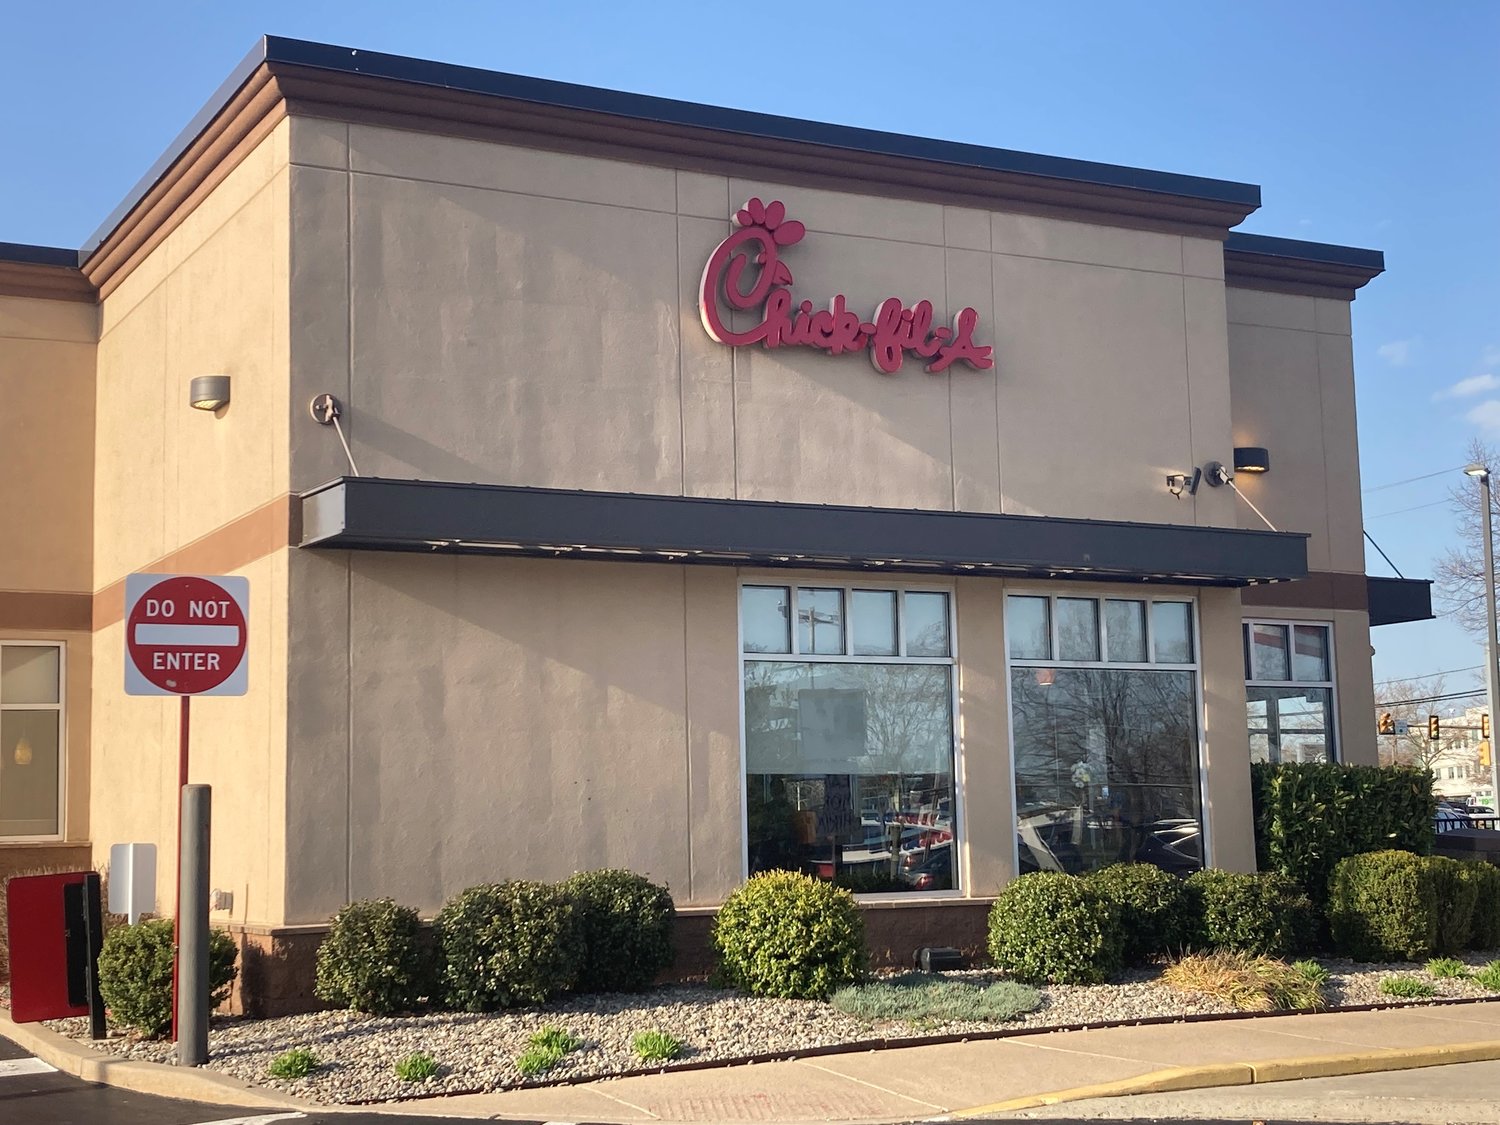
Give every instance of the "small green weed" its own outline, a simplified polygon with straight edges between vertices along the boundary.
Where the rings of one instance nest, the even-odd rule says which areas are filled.
[[[909,973],[883,981],[845,987],[835,992],[829,1001],[837,1010],[866,1021],[898,1019],[917,1024],[932,1024],[947,1021],[992,1022],[1012,1019],[1039,1006],[1040,998],[1035,988],[1011,981],[998,981],[987,986],[965,981],[936,978],[927,974]]]
[[[1292,962],[1292,968],[1307,981],[1320,989],[1331,979],[1331,973],[1322,965],[1313,959],[1305,959]]]
[[[1413,976],[1393,976],[1382,979],[1379,990],[1384,994],[1396,997],[1410,999],[1430,998],[1437,994],[1436,987]]]
[[[1492,991],[1500,992],[1500,959],[1491,962],[1483,968],[1475,971],[1471,975],[1471,979],[1483,987]]]
[[[1444,957],[1429,960],[1426,966],[1427,972],[1434,977],[1440,979],[1464,979],[1470,976],[1470,971],[1466,965],[1457,959]]]
[[[548,1025],[530,1036],[528,1049],[516,1058],[517,1065],[523,1075],[530,1077],[543,1072],[555,1065],[567,1054],[581,1046],[581,1041],[563,1028]]]
[[[1307,971],[1273,958],[1229,950],[1220,950],[1212,953],[1188,955],[1169,965],[1163,972],[1162,979],[1169,987],[1185,992],[1198,993],[1221,999],[1240,1011],[1316,1010],[1325,1006],[1320,983]]]
[[[318,1066],[319,1061],[311,1050],[304,1048],[294,1048],[277,1055],[268,1066],[268,1072],[272,1077],[282,1079],[302,1079]]]
[[[404,1082],[424,1082],[436,1076],[439,1069],[437,1062],[431,1056],[421,1052],[414,1052],[397,1061],[394,1065],[395,1075]]]
[[[677,1038],[669,1033],[658,1030],[648,1030],[637,1034],[633,1040],[633,1048],[638,1057],[644,1061],[664,1061],[678,1058],[681,1054],[683,1045]]]

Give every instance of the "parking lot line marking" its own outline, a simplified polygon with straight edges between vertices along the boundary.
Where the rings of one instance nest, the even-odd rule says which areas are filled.
[[[202,1123],[202,1125],[268,1125],[268,1123],[301,1119],[306,1116],[301,1111],[254,1116],[245,1116],[227,1119],[219,1119],[209,1122]]]
[[[22,1059],[0,1060],[0,1078],[55,1072],[55,1068],[40,1059],[32,1057]]]

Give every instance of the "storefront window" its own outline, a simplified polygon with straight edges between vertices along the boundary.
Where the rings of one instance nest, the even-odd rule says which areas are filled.
[[[953,890],[957,885],[955,866],[953,669],[950,595],[942,591],[748,585],[741,590],[744,692],[748,871],[799,870],[868,893]],[[795,652],[761,647],[785,631],[795,640]]]
[[[54,837],[60,835],[60,806],[62,710],[62,651],[59,645],[8,642],[0,646],[0,838]]]
[[[1087,871],[1119,862],[1147,862],[1181,874],[1203,867],[1203,852],[1198,737],[1198,670],[1193,665],[1192,602],[1176,600],[1011,596],[1007,606],[1019,870]]]
[[[1282,762],[1333,761],[1335,756],[1331,625],[1253,621],[1245,623],[1245,646],[1247,713],[1252,762]]]

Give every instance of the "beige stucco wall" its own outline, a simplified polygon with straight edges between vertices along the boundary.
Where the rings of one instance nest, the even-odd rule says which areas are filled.
[[[365,126],[293,119],[292,272],[298,319],[292,350],[294,403],[329,389],[347,402],[346,426],[360,471],[374,475],[645,492],[1234,525],[1233,497],[1204,489],[1196,499],[1170,497],[1163,477],[1212,458],[1228,459],[1231,443],[1220,246],[1205,240],[777,184]],[[889,296],[932,300],[942,315],[972,304],[981,313],[980,342],[994,344],[998,369],[927,375],[913,359],[897,375],[879,375],[864,355],[830,357],[808,349],[723,348],[705,335],[694,300],[707,256],[730,229],[730,211],[752,195],[782,199],[810,233],[786,253],[797,295],[820,302],[839,292],[861,310]],[[347,470],[334,434],[293,430],[292,484],[308,488]]]
[[[148,840],[159,845],[158,897],[170,909],[175,850],[178,701],[123,695],[123,625],[106,614],[125,575],[154,567],[165,555],[196,542],[287,493],[290,415],[288,392],[289,125],[284,122],[249,154],[210,195],[137,266],[103,303],[98,377],[93,590],[110,592],[94,638],[92,824],[96,859],[103,861],[111,843]],[[285,672],[287,551],[282,550],[224,568],[250,577],[249,692],[244,698],[205,698],[192,703],[192,780],[214,786],[213,875],[215,886],[234,892],[234,910],[217,921],[280,922],[284,903]],[[232,402],[216,414],[190,409],[187,388],[194,375],[230,374]]]

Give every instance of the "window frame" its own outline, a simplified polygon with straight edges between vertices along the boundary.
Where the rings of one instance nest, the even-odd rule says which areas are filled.
[[[1079,589],[1051,586],[1035,589],[1007,585],[1002,591],[1002,630],[1005,652],[1004,693],[1011,809],[1011,871],[1020,873],[1020,845],[1016,828],[1018,801],[1015,736],[1011,682],[1013,668],[1103,669],[1107,670],[1189,672],[1193,677],[1199,807],[1199,819],[1203,835],[1203,869],[1214,867],[1214,838],[1208,788],[1207,741],[1201,631],[1201,604],[1197,596],[1187,593],[1155,594],[1122,589],[1106,590],[1090,587]],[[1193,663],[1153,662],[1070,661],[1012,657],[1006,611],[1011,597],[1043,597],[1049,600],[1050,652],[1058,653],[1058,622],[1055,604],[1057,598],[1094,598],[1099,601],[1099,652],[1108,656],[1107,616],[1102,603],[1111,600],[1146,601],[1146,651],[1149,658],[1155,655],[1154,608],[1155,602],[1188,603],[1190,607],[1190,632],[1194,657]]]
[[[61,842],[66,839],[67,825],[67,808],[66,801],[68,772],[67,715],[68,686],[67,669],[67,642],[60,640],[29,638],[13,638],[0,636],[0,649],[12,647],[52,648],[58,652],[58,701],[54,703],[32,704],[0,704],[0,713],[11,711],[52,711],[58,715],[57,820],[57,832],[52,834],[10,835],[0,833],[0,844],[23,844]]]
[[[745,670],[748,662],[945,666],[950,668],[950,713],[953,799],[953,888],[855,894],[859,902],[882,903],[966,899],[966,864],[962,844],[966,840],[959,681],[959,642],[957,626],[956,584],[877,577],[864,581],[851,581],[839,575],[818,576],[800,573],[793,578],[778,574],[740,576],[735,588],[738,660],[739,824],[739,876],[741,884],[749,879],[748,793],[747,788],[748,747],[745,704]],[[851,655],[846,651],[852,647],[851,595],[857,590],[896,592],[896,628],[899,656]],[[800,653],[797,620],[799,587],[841,590],[845,614],[842,625],[843,655]],[[789,589],[790,652],[746,652],[743,594],[745,587],[776,587]],[[948,656],[907,657],[905,593],[942,593],[947,597]]]
[[[1328,763],[1337,763],[1342,761],[1339,714],[1338,677],[1335,626],[1332,620],[1261,617],[1243,617],[1241,624],[1241,652],[1247,692],[1251,688],[1293,688],[1300,687],[1325,688],[1329,690]],[[1289,678],[1285,680],[1251,679],[1252,667],[1250,644],[1251,631],[1256,625],[1287,626],[1288,649],[1287,654]],[[1330,679],[1326,681],[1300,680],[1295,677],[1295,626],[1325,628],[1327,637],[1327,669]],[[1280,761],[1280,743],[1278,731],[1276,760]],[[1247,736],[1249,731],[1247,714]]]

